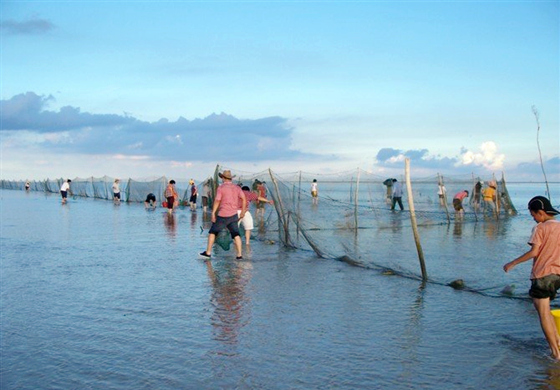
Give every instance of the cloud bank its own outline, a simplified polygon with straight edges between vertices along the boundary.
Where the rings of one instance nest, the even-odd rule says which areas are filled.
[[[48,109],[56,101],[52,95],[40,96],[33,92],[28,92],[0,101],[0,126],[3,175],[28,175],[35,171],[46,177],[53,176],[53,171],[65,173],[68,169],[80,176],[107,174],[128,175],[132,177],[173,172],[178,175],[191,170],[196,172],[219,163],[237,164],[247,170],[273,167],[278,171],[290,171],[303,169],[331,170],[336,166],[339,171],[363,159],[363,155],[344,155],[344,140],[339,133],[335,135],[341,151],[340,155],[307,153],[294,148],[292,138],[296,129],[289,119],[278,116],[246,120],[223,113],[191,120],[180,117],[174,121],[163,118],[154,122],[146,122],[127,114],[100,114],[84,112],[79,107],[65,106],[56,111]],[[431,153],[427,148],[405,150],[381,145],[373,160],[372,173],[396,175],[403,172],[405,158],[409,158],[415,175],[431,176],[437,173],[459,175],[475,173],[490,174],[505,170],[510,178],[533,181],[543,180],[542,168],[539,160],[527,161],[515,166],[506,166],[506,159],[495,141],[485,141],[475,149],[461,147],[455,156],[443,156]],[[545,157],[544,165],[549,180],[560,180],[560,157]],[[318,146],[332,141],[327,134],[323,133],[314,137]]]
[[[478,151],[472,151],[465,148],[461,148],[460,155],[453,157],[442,157],[438,155],[431,155],[427,149],[411,150],[404,150],[389,148],[382,148],[377,154],[375,159],[377,164],[384,167],[402,166],[403,161],[408,157],[414,166],[422,168],[461,171],[463,172],[470,171],[475,167],[483,168],[490,171],[503,169],[505,155],[498,153],[498,147],[492,140],[481,144]]]
[[[241,120],[224,113],[211,115],[202,119],[188,120],[182,117],[173,122],[163,118],[156,122],[146,122],[127,115],[103,114],[95,114],[83,112],[78,108],[69,106],[63,107],[57,112],[48,110],[48,105],[55,101],[53,96],[39,96],[31,91],[0,102],[3,140],[22,147],[26,144],[39,146],[62,153],[77,153],[93,155],[106,154],[127,156],[141,158],[148,156],[153,159],[181,161],[204,160],[230,160],[255,161],[297,159],[311,156],[291,149],[291,139],[292,129],[285,118],[276,116],[252,120]]]
[[[8,20],[0,22],[0,30],[6,34],[13,35],[33,35],[44,34],[49,32],[55,29],[55,25],[48,20],[35,17],[33,17],[26,21],[20,21]]]

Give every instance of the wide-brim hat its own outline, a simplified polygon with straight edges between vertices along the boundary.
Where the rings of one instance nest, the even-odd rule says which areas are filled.
[[[231,180],[236,175],[232,175],[230,170],[225,170],[221,173],[219,173],[219,177]]]
[[[556,215],[560,214],[558,210],[554,209],[549,199],[543,196],[534,196],[529,202],[528,206],[529,210],[537,211],[538,210],[543,210],[548,214],[552,215]]]

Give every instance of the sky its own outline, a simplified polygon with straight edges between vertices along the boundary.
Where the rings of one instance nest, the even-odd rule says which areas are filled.
[[[560,1],[122,1],[1,1],[0,6],[0,123],[2,179],[34,179],[101,176],[125,178],[171,177],[203,179],[213,173],[216,164],[244,171],[333,173],[361,169],[384,177],[404,173],[404,159],[410,159],[411,177],[505,174],[509,180],[560,181]]]

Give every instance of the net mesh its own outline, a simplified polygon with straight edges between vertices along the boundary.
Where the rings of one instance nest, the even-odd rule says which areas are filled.
[[[208,200],[208,210],[211,210],[217,187],[221,181],[218,174],[227,168],[234,176],[233,183],[247,186],[274,201],[274,206],[252,204],[250,208],[255,222],[252,238],[259,240],[280,241],[287,247],[313,251],[321,258],[334,259],[364,268],[377,269],[383,273],[421,279],[418,257],[418,243],[413,236],[413,224],[409,207],[412,201],[415,209],[414,216],[420,232],[430,282],[448,284],[461,279],[465,288],[490,295],[511,295],[511,279],[507,278],[499,265],[487,265],[487,254],[494,239],[512,229],[509,221],[517,212],[511,200],[505,179],[472,175],[445,176],[437,175],[412,180],[411,185],[407,186],[403,177],[394,178],[403,185],[404,210],[391,210],[392,179],[361,170],[324,174],[311,173],[303,171],[277,174],[269,170],[254,173],[218,165],[213,173],[197,185],[200,194]],[[149,192],[161,200],[169,178],[161,177],[157,179],[143,181],[130,179],[121,181],[122,200],[126,202],[143,202]],[[112,200],[113,177],[104,176],[100,178],[75,178],[71,184],[71,195]],[[43,181],[29,181],[30,190],[58,193],[64,179],[48,179]],[[470,196],[463,202],[464,212],[456,212],[452,204],[453,195],[466,189]],[[188,180],[177,180],[176,188],[184,203],[189,199],[190,187]],[[496,187],[496,200],[490,208],[483,200],[484,190],[492,184]],[[2,189],[24,190],[26,181],[1,181]],[[318,185],[318,197],[311,196],[311,184],[314,179]],[[203,225],[206,231],[211,225],[210,218],[204,218]],[[222,247],[229,247],[227,234]],[[524,277],[518,283],[527,284]]]

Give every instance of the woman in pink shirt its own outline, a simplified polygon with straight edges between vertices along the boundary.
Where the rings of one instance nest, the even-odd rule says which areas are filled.
[[[469,192],[467,190],[463,190],[455,195],[453,199],[453,206],[456,211],[457,212],[461,214],[464,213],[464,209],[462,203],[462,202],[465,198],[469,196]]]

